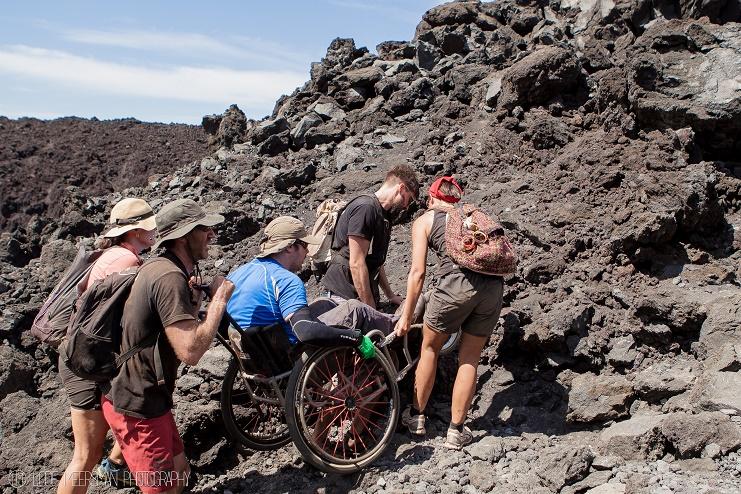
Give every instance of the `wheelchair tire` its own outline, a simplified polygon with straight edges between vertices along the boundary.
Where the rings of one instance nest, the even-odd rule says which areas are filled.
[[[226,431],[231,439],[238,444],[253,450],[271,450],[276,449],[288,443],[291,438],[288,428],[285,422],[285,415],[282,406],[253,401],[245,391],[240,391],[239,367],[236,360],[232,358],[223,379],[220,402],[221,412]],[[253,386],[255,394],[265,396],[269,393],[273,395],[273,391],[264,385]]]
[[[293,442],[307,463],[326,473],[352,474],[372,463],[382,454],[395,432],[400,411],[399,390],[391,364],[379,351],[374,359],[362,360],[352,348],[322,348],[303,355],[296,363],[290,377],[286,394],[287,411],[286,418]]]

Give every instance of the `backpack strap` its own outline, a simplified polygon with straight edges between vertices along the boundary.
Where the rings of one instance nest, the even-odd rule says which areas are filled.
[[[356,200],[362,197],[372,197],[377,199],[373,193],[362,193],[353,198],[348,201],[342,209],[338,212],[335,227],[332,232],[332,236],[330,244],[330,251],[337,252],[341,249],[334,249],[334,242],[336,231],[337,230],[336,226],[339,222],[342,215],[349,206]],[[349,260],[338,254],[338,258],[346,259],[344,260],[349,263]]]
[[[116,367],[120,368],[131,358],[138,353],[154,344],[154,359],[155,373],[158,385],[164,385],[165,383],[163,366],[159,349],[159,337],[162,331],[157,331],[148,335],[138,343],[134,345],[116,359]],[[187,278],[186,271],[180,260],[175,255],[164,255],[148,259],[144,264],[149,264],[164,260],[169,260],[175,264]]]
[[[156,377],[158,385],[164,385],[165,383],[163,367],[159,350],[159,336],[162,332],[158,331],[150,334],[141,341],[135,345],[134,345],[116,359],[116,367],[120,368],[131,358],[138,353],[154,344],[154,360]]]

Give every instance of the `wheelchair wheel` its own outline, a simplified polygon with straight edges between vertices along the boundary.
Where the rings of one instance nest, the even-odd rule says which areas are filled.
[[[377,353],[376,358],[364,360],[349,348],[324,348],[303,356],[296,364],[289,380],[286,397],[287,401],[287,422],[294,443],[306,462],[324,472],[346,474],[355,472],[375,461],[383,452],[395,431],[400,409],[399,392],[394,371],[384,356]]]
[[[460,340],[462,336],[462,331],[460,330],[453,334],[452,334],[444,344],[440,351],[440,355],[445,355],[450,353],[456,349]]]
[[[275,449],[288,443],[291,437],[286,424],[283,407],[279,404],[266,403],[252,399],[247,389],[245,378],[240,376],[239,367],[236,360],[232,358],[224,377],[221,393],[221,411],[227,433],[233,441],[253,450],[270,450]],[[274,391],[269,385],[250,381],[249,385],[254,395],[258,397],[278,399]]]

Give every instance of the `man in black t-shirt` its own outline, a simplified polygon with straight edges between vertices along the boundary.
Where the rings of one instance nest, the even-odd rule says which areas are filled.
[[[389,285],[384,266],[390,241],[391,219],[407,208],[419,195],[419,182],[415,172],[409,165],[398,165],[389,170],[380,189],[373,194],[358,196],[349,202],[338,218],[332,244],[333,255],[322,283],[332,296],[344,299],[357,299],[375,308],[380,300],[379,286],[391,302],[398,305],[402,301],[401,297],[395,294]]]

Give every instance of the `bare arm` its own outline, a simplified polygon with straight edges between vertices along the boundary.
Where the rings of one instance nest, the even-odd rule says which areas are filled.
[[[165,333],[178,358],[183,362],[189,365],[195,365],[209,348],[218,329],[228,301],[234,289],[234,284],[218,276],[211,285],[213,296],[208,308],[205,321],[193,320],[180,321],[166,327]]]
[[[369,274],[366,262],[366,257],[370,247],[370,240],[358,236],[350,235],[348,239],[350,259],[349,260],[349,267],[352,277],[354,286],[358,296],[359,300],[372,307],[375,308],[375,302],[372,293]]]
[[[395,293],[391,287],[386,274],[384,266],[381,266],[379,273],[379,285],[390,302],[397,304],[401,304],[401,298]]]
[[[409,331],[417,301],[422,291],[425,276],[429,234],[431,230],[434,212],[428,212],[415,221],[412,228],[412,265],[408,276],[407,285],[407,296],[404,303],[401,317],[395,328],[396,335],[402,335]]]

